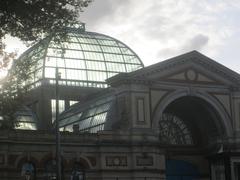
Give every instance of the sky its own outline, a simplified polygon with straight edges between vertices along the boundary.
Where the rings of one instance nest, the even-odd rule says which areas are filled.
[[[113,37],[123,42],[139,55],[146,67],[147,66],[187,52],[194,50],[198,51],[226,66],[240,73],[240,1],[238,0],[95,0],[80,16],[81,21],[86,23],[86,30],[105,34]],[[8,41],[8,47],[12,49],[17,49],[20,54],[26,48],[14,39],[12,39]]]

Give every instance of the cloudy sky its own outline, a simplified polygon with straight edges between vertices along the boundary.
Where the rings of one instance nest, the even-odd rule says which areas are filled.
[[[140,57],[146,66],[175,56],[193,50],[197,50],[215,60],[240,73],[240,0],[95,0],[81,15],[81,21],[85,22],[88,31],[93,31],[109,35],[116,38],[130,46]]]
[[[122,41],[131,47],[140,57],[146,66],[192,50],[197,50],[219,62],[239,72],[240,72],[240,0],[95,0],[93,4],[89,6],[81,16],[82,21],[86,22],[87,30],[99,32],[112,36]]]

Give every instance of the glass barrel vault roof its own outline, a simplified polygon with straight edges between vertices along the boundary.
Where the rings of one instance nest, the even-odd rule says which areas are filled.
[[[57,66],[61,75],[61,80],[59,83],[63,85],[75,86],[98,87],[102,88],[107,86],[104,80],[122,72],[131,72],[143,67],[143,64],[139,57],[128,47],[123,43],[111,37],[102,34],[91,32],[86,32],[85,29],[77,29],[71,28],[67,34],[67,38],[57,43],[51,38],[47,38],[35,45],[23,54],[18,60],[30,60],[34,65],[30,71],[32,79],[27,84],[39,84],[43,78],[50,83],[55,83],[55,74],[56,68]]]
[[[60,113],[59,121],[59,125],[62,131],[67,131],[72,132],[73,130],[73,125],[78,125],[79,129],[79,132],[97,133],[99,131],[106,130],[105,126],[107,122],[108,119],[112,119],[110,117],[112,113],[113,110],[114,112],[114,104],[115,100],[114,96],[110,96],[95,100],[92,103],[83,105],[80,103],[76,104],[72,106],[67,110],[61,114]]]

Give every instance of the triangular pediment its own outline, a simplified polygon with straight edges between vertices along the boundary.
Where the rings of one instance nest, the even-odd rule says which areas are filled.
[[[210,84],[227,85],[240,86],[240,75],[215,61],[207,57],[196,51],[192,51],[192,52],[155,64],[137,71],[129,74],[129,77],[136,79],[140,79],[152,81],[180,82]]]
[[[199,70],[195,68],[190,67],[185,69],[178,72],[173,72],[173,73],[163,77],[157,77],[157,79],[168,81],[179,82],[191,82],[196,83],[196,82],[200,83],[204,83],[208,84],[210,83],[217,84],[221,84],[222,82],[217,80],[215,77],[211,77],[207,72],[202,72]],[[156,80],[156,76],[154,79]]]

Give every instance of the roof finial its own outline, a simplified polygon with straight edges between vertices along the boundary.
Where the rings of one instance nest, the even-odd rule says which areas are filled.
[[[74,32],[72,31],[77,32],[85,32],[85,23],[81,22],[74,24],[69,27],[67,27],[68,30]]]
[[[81,31],[85,31],[85,23],[81,22],[77,24],[75,24],[75,28],[81,30]]]

